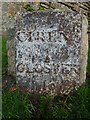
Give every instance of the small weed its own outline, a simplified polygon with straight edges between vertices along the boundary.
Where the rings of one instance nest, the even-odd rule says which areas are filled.
[[[28,11],[34,12],[32,11],[34,11],[28,3],[24,8]]]
[[[40,5],[36,6],[40,9],[38,10],[44,10],[44,8]]]

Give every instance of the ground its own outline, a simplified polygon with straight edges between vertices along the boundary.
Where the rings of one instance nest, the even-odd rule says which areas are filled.
[[[19,91],[18,91],[14,77],[8,75],[7,66],[7,57],[6,44],[6,40],[3,40],[2,59],[2,74],[3,72],[2,81],[2,88],[3,92],[2,97],[2,105],[3,109],[2,114],[2,120],[10,118],[11,119],[19,119],[19,120],[23,119],[27,120],[28,118],[32,120],[41,120],[39,119],[46,120],[51,120],[49,119],[56,120],[60,120],[58,119],[65,120],[76,120],[74,119],[83,120],[88,120],[89,118],[89,101],[90,99],[89,94],[89,90],[90,72],[90,48],[89,51],[88,56],[87,75],[87,79],[85,83],[76,91],[72,92],[74,93],[66,96],[60,96],[51,97],[47,95],[45,96],[35,93],[36,94],[29,94],[25,92],[21,92],[23,91],[19,89]]]
[[[16,86],[16,82],[14,77],[8,75],[4,75],[2,78],[2,86],[3,90],[6,90],[12,86]]]

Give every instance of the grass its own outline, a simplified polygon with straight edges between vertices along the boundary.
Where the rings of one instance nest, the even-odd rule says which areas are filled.
[[[17,89],[14,91],[13,92],[11,88],[5,93],[4,91],[3,94],[2,101],[3,109],[2,114],[3,112],[2,118],[5,119],[9,119],[7,118],[14,119],[23,119],[28,120],[26,119],[35,120],[55,120],[60,120],[58,119],[65,120],[76,120],[74,119],[81,120],[88,120],[90,118],[89,113],[89,94],[88,90],[89,91],[88,83],[90,79],[87,79],[86,83],[84,85],[80,86],[78,90],[76,91],[71,95],[63,96],[59,96],[51,97],[47,95],[46,96],[40,95],[38,95],[40,97],[36,97],[38,96],[34,94],[35,95],[28,93],[22,93]],[[34,96],[33,100],[32,97],[32,96]]]
[[[28,94],[24,95],[26,96],[23,95],[17,90],[13,92],[12,92],[10,88],[7,93],[3,93],[3,100],[2,98],[3,104],[3,113],[2,118],[7,119],[12,119],[10,118],[17,119],[21,119],[22,116],[23,119],[26,118],[24,119],[32,117],[32,110],[34,109],[32,103],[29,101],[28,101],[27,97],[28,99]]]

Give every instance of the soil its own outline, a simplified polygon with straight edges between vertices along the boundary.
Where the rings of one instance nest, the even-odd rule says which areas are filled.
[[[15,86],[16,86],[16,82],[15,78],[9,75],[6,74],[2,76],[2,89],[5,91],[7,91],[10,87]]]

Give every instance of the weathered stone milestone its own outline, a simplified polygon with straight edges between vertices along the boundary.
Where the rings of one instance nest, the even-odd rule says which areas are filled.
[[[61,93],[63,94],[67,94],[72,91],[73,88],[78,86],[79,85],[80,77],[80,60],[81,40],[82,19],[82,14],[75,12],[34,12],[30,13],[21,13],[17,16],[16,23],[16,33],[15,37],[16,55],[16,72],[17,84],[25,88],[31,92],[38,92],[43,94],[48,93],[54,95],[52,94],[57,94]]]

